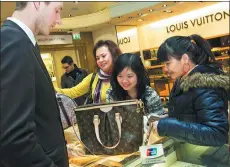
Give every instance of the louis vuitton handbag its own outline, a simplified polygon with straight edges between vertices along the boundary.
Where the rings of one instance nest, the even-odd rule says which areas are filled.
[[[119,101],[111,103],[92,104],[90,105],[80,106],[75,109],[75,113],[80,134],[81,142],[85,145],[86,149],[86,153],[91,154],[102,155],[100,154],[110,155],[123,154],[135,152],[139,150],[139,146],[143,145],[142,144],[143,136],[143,121],[144,109],[143,102],[138,100],[129,100],[125,101]]]

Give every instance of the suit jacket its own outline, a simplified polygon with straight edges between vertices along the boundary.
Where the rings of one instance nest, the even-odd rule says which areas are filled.
[[[16,24],[10,20],[6,20],[1,28],[1,81],[1,107],[0,114],[1,118],[0,125],[0,166],[19,167],[68,167],[68,160],[64,135],[61,123],[59,109],[56,101],[55,92],[50,77],[41,58],[39,48],[35,47],[24,31]]]

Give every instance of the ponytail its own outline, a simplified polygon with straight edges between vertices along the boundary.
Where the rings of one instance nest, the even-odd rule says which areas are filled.
[[[190,36],[189,37],[192,43],[196,46],[197,50],[196,55],[193,56],[195,56],[196,64],[207,64],[211,63],[216,62],[215,57],[211,50],[211,46],[209,44],[205,39],[200,36],[196,34],[194,34]]]
[[[198,65],[207,64],[215,64],[219,66],[215,59],[215,57],[211,50],[211,48],[208,42],[203,38],[200,35],[194,34],[190,36],[174,36],[169,38],[159,47],[157,55],[157,59],[161,62],[167,61],[172,57],[173,57],[178,60],[181,60],[183,54],[187,54],[192,62],[195,64],[200,64]]]

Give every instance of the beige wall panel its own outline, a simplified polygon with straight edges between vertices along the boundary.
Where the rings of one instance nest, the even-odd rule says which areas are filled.
[[[105,27],[104,27],[95,31],[93,31],[93,41],[95,45],[99,40],[111,40],[116,43],[117,43],[117,39],[115,26],[107,26]]]

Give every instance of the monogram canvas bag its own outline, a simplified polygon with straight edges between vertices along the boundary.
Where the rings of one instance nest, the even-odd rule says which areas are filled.
[[[77,106],[77,105],[74,100],[67,96],[63,94],[58,93],[57,92],[56,97],[58,104],[60,112],[61,121],[62,123],[63,129],[65,129],[71,126],[76,123],[76,118],[74,114],[74,110]]]
[[[126,101],[121,101],[110,103],[95,104],[80,106],[75,109],[75,113],[80,134],[82,143],[84,144],[88,153],[100,155],[101,154],[111,155],[131,153],[139,150],[139,146],[141,146],[143,141],[143,121],[144,109],[142,101],[134,100],[128,100]]]

